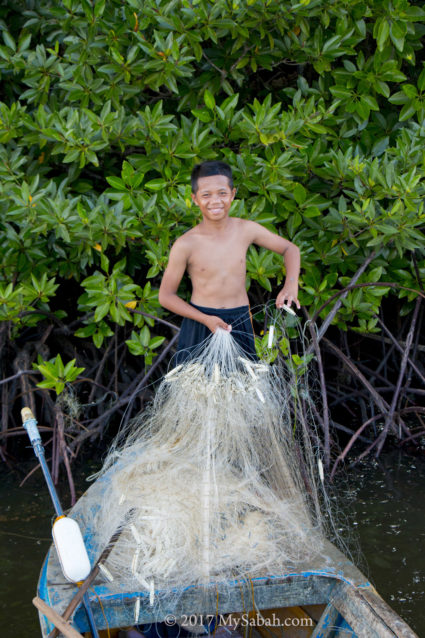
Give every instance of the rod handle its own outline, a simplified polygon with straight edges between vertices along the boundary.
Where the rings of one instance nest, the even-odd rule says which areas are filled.
[[[30,419],[35,419],[34,414],[33,416],[32,410],[28,407],[24,407],[21,411],[22,422],[25,423],[25,421],[29,420]]]
[[[23,425],[27,432],[31,442],[37,455],[37,457],[42,447],[41,442],[41,438],[37,426],[37,422],[30,408],[25,407],[21,410],[21,414]]]

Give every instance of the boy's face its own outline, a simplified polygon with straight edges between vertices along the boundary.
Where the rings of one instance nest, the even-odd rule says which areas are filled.
[[[228,216],[231,205],[236,193],[236,188],[230,189],[228,178],[222,175],[213,175],[215,176],[202,177],[198,179],[198,189],[196,193],[192,193],[192,199],[199,207],[204,219],[211,221],[220,221]]]

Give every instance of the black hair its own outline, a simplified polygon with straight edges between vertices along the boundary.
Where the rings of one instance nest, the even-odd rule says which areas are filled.
[[[228,178],[230,188],[233,189],[233,179],[231,167],[226,163],[222,161],[206,161],[195,166],[192,171],[191,180],[192,192],[196,194],[198,187],[198,178],[220,175],[222,175]]]

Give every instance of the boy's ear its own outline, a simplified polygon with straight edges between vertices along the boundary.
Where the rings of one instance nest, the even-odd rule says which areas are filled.
[[[235,197],[237,192],[237,188],[235,186],[232,190],[232,202]]]
[[[198,204],[196,198],[196,193],[192,192],[191,193],[192,200],[197,206]]]

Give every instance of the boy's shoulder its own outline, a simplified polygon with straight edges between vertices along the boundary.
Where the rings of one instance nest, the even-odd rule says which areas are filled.
[[[199,233],[199,225],[196,226],[188,230],[181,235],[175,240],[174,245],[178,245],[182,246],[190,244]]]
[[[203,224],[201,222],[181,235],[175,240],[174,245],[182,249],[190,246],[197,242],[195,241],[204,235]],[[258,226],[258,223],[246,219],[235,217],[230,217],[229,220],[232,228],[237,228],[248,232]]]
[[[196,238],[199,233],[196,227],[190,229],[177,238],[174,242],[172,246],[172,251],[176,254],[181,254],[187,256],[196,242]]]

